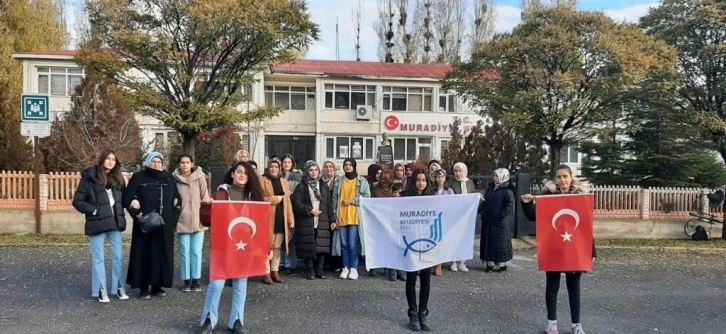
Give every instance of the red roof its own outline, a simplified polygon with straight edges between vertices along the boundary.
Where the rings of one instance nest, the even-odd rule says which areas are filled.
[[[451,68],[449,65],[433,64],[386,63],[382,62],[370,62],[319,60],[299,60],[292,64],[281,64],[273,65],[272,73],[305,74],[317,74],[351,76],[396,77],[421,78],[425,78],[442,79]]]
[[[16,54],[29,55],[51,56],[68,56],[73,57],[77,54],[78,50],[51,50],[49,51],[43,51],[21,52],[16,52]]]

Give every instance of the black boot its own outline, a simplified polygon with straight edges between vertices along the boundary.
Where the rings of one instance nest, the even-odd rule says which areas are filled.
[[[420,311],[418,314],[418,319],[420,323],[421,330],[426,331],[431,331],[431,330],[427,322],[427,318],[429,311],[427,309]]]
[[[394,269],[386,269],[387,275],[388,280],[391,281],[396,281],[396,270]]]
[[[419,324],[419,316],[417,315],[417,311],[414,309],[409,309],[408,312],[409,319],[408,328],[413,331],[420,331],[421,329],[420,325]]]
[[[213,333],[213,328],[211,322],[211,320],[207,317],[204,323],[200,329],[199,333],[202,334],[209,334]]]
[[[319,279],[324,279],[326,278],[323,273],[324,273],[323,269],[324,265],[324,256],[323,254],[319,254],[317,258],[317,260],[315,264],[315,277]]]

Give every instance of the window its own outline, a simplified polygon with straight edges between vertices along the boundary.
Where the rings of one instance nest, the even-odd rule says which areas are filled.
[[[383,87],[383,97],[382,102],[384,111],[432,111],[433,88],[396,87]]]
[[[163,151],[165,146],[165,133],[161,132],[157,132],[159,133],[155,133],[154,144],[154,151]]]
[[[430,158],[432,155],[432,137],[423,137],[421,138],[395,138],[392,140],[393,154],[394,160],[401,161],[415,161],[420,157]]]
[[[375,86],[340,85],[327,84],[325,87],[325,109],[355,110],[358,106],[367,105],[375,105]]]
[[[38,79],[38,87],[37,92],[40,94],[48,94],[58,96],[72,96],[75,92],[76,87],[81,84],[85,74],[84,69],[80,68],[48,67],[37,67]]]
[[[279,107],[283,110],[315,110],[315,87],[275,86],[266,86],[265,91],[265,99],[266,105],[273,105]]]
[[[439,95],[439,107],[438,112],[457,112],[456,96],[452,93],[446,91],[442,91]]]
[[[351,158],[363,160],[374,160],[375,158],[374,138],[368,137],[326,137],[326,159],[342,159]]]
[[[561,149],[560,163],[570,163],[575,164],[580,163],[579,154],[578,148],[576,147],[566,146]]]

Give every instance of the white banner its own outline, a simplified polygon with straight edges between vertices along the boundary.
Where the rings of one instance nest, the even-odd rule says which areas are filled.
[[[366,254],[366,267],[370,269],[377,268],[389,268],[407,271],[416,271],[452,261],[472,260],[477,209],[480,199],[480,194],[425,196],[390,198],[361,198],[361,216]]]

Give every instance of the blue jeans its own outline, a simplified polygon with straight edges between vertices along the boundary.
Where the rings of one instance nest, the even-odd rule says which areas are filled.
[[[298,260],[296,254],[296,248],[295,244],[294,235],[295,230],[291,228],[290,233],[290,238],[288,250],[287,254],[284,252],[282,252],[282,256],[285,268],[290,269],[296,269]]]
[[[358,225],[353,226],[340,227],[341,239],[341,249],[344,268],[353,269],[357,269],[358,267],[360,246],[360,237],[358,233]]]
[[[122,233],[119,231],[113,231],[91,236],[89,236],[90,247],[91,251],[92,277],[91,296],[98,297],[100,288],[116,295],[118,288],[125,288],[125,275],[123,261],[123,256]],[[104,249],[104,240],[108,237],[111,251],[112,275],[111,290],[106,289],[106,275]]]
[[[204,231],[201,231],[193,233],[178,233],[180,262],[181,262],[180,270],[181,280],[200,279],[201,277],[202,250],[204,238]]]
[[[204,324],[204,322],[209,316],[212,327],[215,327],[218,321],[218,309],[221,296],[225,284],[225,280],[211,280],[208,287],[201,319],[200,326]],[[228,324],[229,329],[233,328],[235,321],[238,320],[244,325],[244,312],[247,290],[247,278],[241,279],[233,279],[233,291],[231,311]]]

